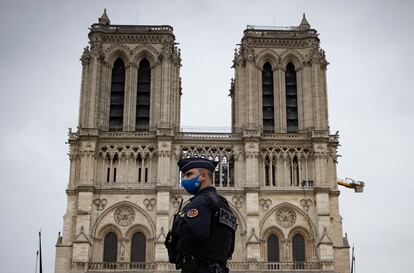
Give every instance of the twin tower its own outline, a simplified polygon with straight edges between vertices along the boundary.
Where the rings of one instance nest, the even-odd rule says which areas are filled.
[[[78,272],[141,272],[148,271],[175,272],[173,265],[169,264],[164,241],[174,213],[182,200],[187,201],[189,197],[179,185],[179,172],[176,162],[182,157],[203,157],[218,161],[213,183],[221,194],[226,197],[238,220],[235,251],[229,266],[233,272],[294,271],[330,272],[349,273],[349,246],[343,234],[338,205],[339,192],[336,183],[336,165],[338,136],[329,134],[326,75],[327,63],[324,52],[320,49],[318,35],[304,17],[298,27],[270,27],[248,26],[234,55],[233,65],[235,74],[231,82],[232,116],[231,133],[187,132],[180,130],[180,103],[182,94],[180,73],[181,59],[171,26],[123,25],[112,25],[105,11],[97,23],[91,26],[89,34],[89,47],[85,48],[81,58],[82,66],[81,94],[78,130],[69,132],[70,160],[70,172],[67,190],[67,209],[64,216],[63,231],[56,244],[55,273]]]

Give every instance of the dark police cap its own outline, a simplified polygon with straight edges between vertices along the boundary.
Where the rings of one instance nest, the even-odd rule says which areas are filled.
[[[202,158],[185,158],[178,161],[177,164],[178,165],[181,172],[184,173],[191,169],[196,168],[202,168],[210,170],[213,173],[215,169],[218,164],[218,162]]]

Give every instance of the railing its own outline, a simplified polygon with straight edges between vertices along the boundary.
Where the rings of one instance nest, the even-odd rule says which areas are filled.
[[[302,30],[298,27],[281,27],[253,26],[249,26],[244,32],[245,36],[254,37],[260,38],[264,36],[282,38],[280,37],[285,37],[289,38],[293,37],[298,38],[317,38],[317,31],[312,29]]]
[[[226,139],[237,139],[241,137],[241,135],[240,134],[224,133],[219,133],[199,132],[181,132],[176,135],[177,138],[203,138]]]
[[[126,137],[124,138],[133,137],[152,137],[156,135],[152,132],[144,131],[146,132],[138,132],[120,131],[110,131],[108,132],[104,132],[99,135],[102,137]]]
[[[229,262],[228,265],[230,271],[241,271],[245,272],[249,271],[253,272],[260,271],[308,271],[312,272],[316,271],[333,270],[334,262]],[[144,272],[153,271],[176,271],[175,266],[176,265],[165,262],[144,262],[138,263],[120,262],[114,263],[93,262],[89,263],[73,263],[71,267],[83,268],[87,268],[87,271],[91,272],[98,271],[140,271]]]
[[[172,33],[173,29],[171,26],[165,25],[109,25],[93,24],[91,28],[91,30],[103,30],[111,32],[127,31],[142,32],[167,32]]]
[[[175,265],[165,262],[139,262],[135,263],[123,262],[111,263],[97,262],[93,262],[87,264],[88,271],[139,271],[155,271],[153,270],[162,271],[171,271],[175,270]]]
[[[291,31],[298,31],[301,29],[297,26],[270,26],[252,25],[247,25],[247,29],[250,30],[274,30]]]
[[[289,140],[304,140],[309,139],[309,134],[307,133],[285,134],[287,133],[263,133],[262,138],[267,139],[276,139],[280,140],[284,139]]]
[[[230,271],[309,271],[329,269],[333,266],[333,263],[319,262],[250,262],[248,263],[244,262],[236,263],[238,262],[233,262],[228,264]]]
[[[231,127],[215,127],[197,126],[183,126],[180,128],[180,132],[190,133],[193,132],[198,132],[217,133],[231,133],[232,129]]]

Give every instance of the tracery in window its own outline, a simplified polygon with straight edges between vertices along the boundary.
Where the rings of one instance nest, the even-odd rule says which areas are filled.
[[[286,102],[286,117],[287,133],[294,133],[298,132],[298,117],[297,94],[297,80],[295,67],[290,61],[286,67],[285,76],[285,80]]]
[[[276,186],[277,169],[276,168],[276,159],[267,155],[266,155],[264,159],[264,168],[265,176],[264,174],[265,182],[265,186]]]
[[[274,97],[273,74],[273,70],[271,64],[268,62],[266,62],[263,67],[262,74],[262,102],[263,124],[263,132],[274,132]]]
[[[123,129],[123,120],[124,102],[125,80],[125,68],[124,63],[120,57],[114,63],[112,70],[111,85],[110,105],[109,118],[109,131],[119,131]]]
[[[137,174],[137,182],[140,183],[145,182],[143,183],[148,183],[149,181],[149,169],[148,164],[149,166],[150,159],[148,156],[144,158],[141,154],[138,154],[136,158]]]
[[[136,106],[136,131],[144,131],[149,129],[150,105],[150,99],[151,77],[151,71],[150,64],[148,60],[144,58],[139,64],[138,73],[137,87]]]
[[[290,169],[290,178],[291,186],[299,186],[299,165],[297,157],[295,157],[291,160]]]

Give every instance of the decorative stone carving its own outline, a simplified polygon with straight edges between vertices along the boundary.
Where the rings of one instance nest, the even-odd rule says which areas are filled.
[[[123,226],[127,226],[132,224],[135,219],[135,213],[133,209],[130,207],[124,206],[117,209],[114,215],[115,220],[119,225]]]
[[[128,158],[137,158],[139,157],[144,159],[148,157],[152,157],[156,152],[155,146],[153,145],[135,145],[131,146],[127,145],[120,145],[116,146],[112,145],[102,145],[97,148],[97,153],[104,158],[114,158],[115,156],[119,158],[125,157]]]
[[[259,202],[259,204],[261,208],[263,211],[267,211],[270,207],[272,205],[272,201],[269,199],[260,199]]]
[[[253,227],[251,230],[251,233],[247,242],[248,244],[251,243],[249,244],[254,243],[260,243],[260,241],[256,234],[255,235],[255,230]]]
[[[165,231],[164,232],[164,227],[161,227],[160,231],[156,238],[155,242],[158,243],[164,243],[166,238]]]
[[[276,221],[281,227],[288,228],[292,227],[295,224],[296,220],[296,215],[294,211],[288,208],[280,208],[276,213]]]
[[[153,198],[149,199],[144,199],[143,204],[147,207],[145,208],[149,211],[152,211],[153,208],[156,204],[156,200]]]
[[[105,207],[107,203],[107,199],[95,199],[93,202],[95,206],[96,206],[98,211],[102,211]]]
[[[183,199],[182,196],[178,195],[175,195],[171,197],[171,203],[174,208],[178,209],[180,204]]]
[[[232,202],[234,203],[237,208],[241,208],[244,204],[244,200],[245,201],[243,196],[233,196],[232,198]]]
[[[302,207],[304,210],[304,211],[308,212],[313,203],[311,199],[303,199],[299,201],[301,202],[300,203]]]

